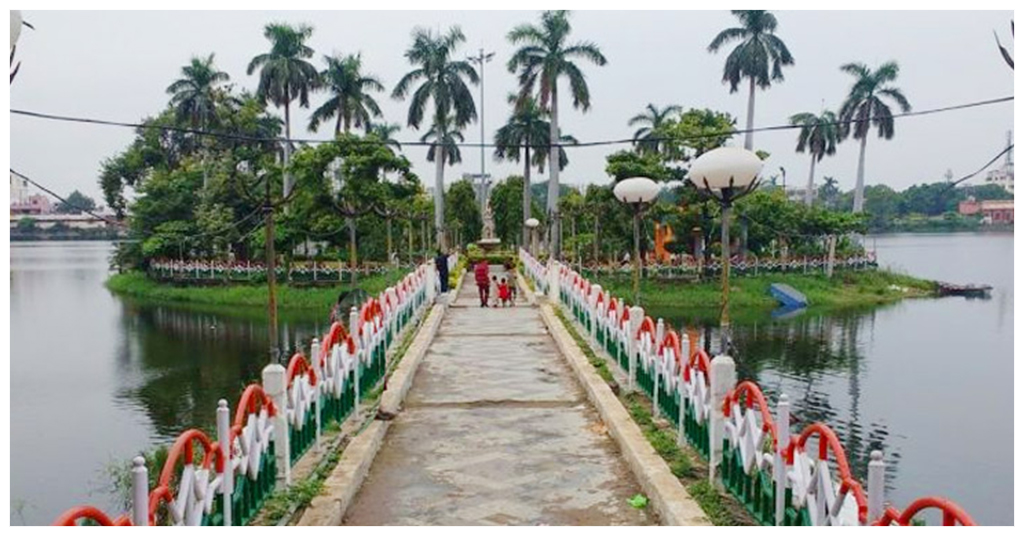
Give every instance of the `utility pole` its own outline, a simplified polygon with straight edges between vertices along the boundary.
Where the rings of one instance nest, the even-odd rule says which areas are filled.
[[[268,310],[270,353],[271,363],[279,363],[281,359],[278,343],[278,323],[277,319],[275,247],[274,216],[274,208],[271,197],[271,183],[270,176],[265,176],[265,202],[264,206],[265,222],[266,259],[268,290]]]
[[[472,63],[478,66],[480,78],[480,103],[479,110],[481,139],[480,137],[480,160],[481,164],[480,177],[479,201],[482,212],[486,206],[487,196],[488,177],[485,170],[485,154],[486,150],[485,145],[484,96],[484,70],[485,64],[491,61],[494,56],[494,52],[485,52],[483,48],[479,48],[479,56],[471,56],[466,58]]]

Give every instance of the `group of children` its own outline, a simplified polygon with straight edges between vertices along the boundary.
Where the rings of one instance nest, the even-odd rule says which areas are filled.
[[[489,271],[489,265],[485,262],[479,262],[474,269],[475,278],[479,294],[481,307],[505,307],[514,306],[517,293],[516,284],[510,284],[507,279],[503,277],[499,280],[497,276],[490,276]]]

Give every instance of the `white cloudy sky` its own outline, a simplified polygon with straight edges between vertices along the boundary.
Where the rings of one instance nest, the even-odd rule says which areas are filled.
[[[23,69],[11,88],[11,108],[133,122],[166,105],[165,89],[192,55],[216,53],[216,62],[238,85],[253,88],[257,79],[244,73],[249,59],[268,48],[261,29],[269,21],[307,22],[316,28],[311,42],[319,66],[325,53],[362,52],[366,70],[381,78],[389,90],[378,99],[389,122],[404,122],[408,104],[388,98],[394,83],[410,68],[404,56],[414,25],[442,28],[458,23],[466,35],[465,56],[483,47],[497,54],[486,70],[485,124],[489,137],[509,113],[504,96],[515,88],[515,77],[504,67],[512,49],[504,37],[515,24],[537,20],[538,12],[466,11],[404,12],[81,12],[28,10],[24,15],[38,30],[24,32],[17,52]],[[1013,76],[994,48],[993,29],[1007,41],[1012,11],[966,12],[780,11],[778,35],[787,43],[797,63],[785,71],[786,80],[758,96],[755,126],[779,125],[795,112],[837,109],[852,80],[837,67],[856,60],[872,66],[894,59],[901,65],[899,85],[917,110],[1013,95]],[[563,99],[563,130],[583,141],[627,138],[632,132],[625,122],[650,102],[716,109],[734,114],[744,124],[746,93],[730,94],[720,80],[725,53],[710,55],[705,48],[718,31],[737,22],[728,11],[680,12],[577,12],[572,15],[573,37],[597,42],[610,62],[604,67],[583,64],[591,91],[593,108],[586,115],[574,110]],[[976,169],[1003,148],[1014,118],[1012,102],[900,121],[895,140],[868,142],[867,183],[885,182],[898,189],[920,182],[941,180],[948,168],[958,177]],[[77,188],[100,199],[97,174],[101,160],[120,151],[134,135],[129,129],[48,122],[11,115],[11,166],[62,193]],[[772,153],[767,173],[786,167],[789,182],[805,182],[809,158],[794,152],[795,132],[758,133],[754,145]],[[561,176],[566,184],[607,183],[604,157],[619,146],[572,149],[571,164]],[[844,189],[853,187],[858,147],[848,141],[818,168],[818,177],[834,175]],[[412,146],[405,151],[425,183],[433,183],[433,167],[425,161],[426,148]],[[448,181],[479,169],[479,149],[464,149],[465,164],[446,171]],[[521,170],[514,164],[496,164],[488,153],[487,170],[501,177]],[[309,110],[293,113],[293,133],[304,136]],[[398,139],[417,140],[421,133],[405,127]],[[479,141],[479,124],[467,128],[467,141]],[[314,107],[325,98],[317,94]]]

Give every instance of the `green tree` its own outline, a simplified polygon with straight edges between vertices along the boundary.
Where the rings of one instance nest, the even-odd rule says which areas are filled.
[[[744,147],[748,150],[753,150],[753,123],[755,96],[755,86],[766,90],[774,82],[783,82],[782,67],[794,64],[794,59],[784,42],[776,35],[777,19],[771,12],[760,10],[739,11],[735,10],[731,12],[739,19],[741,26],[728,28],[720,32],[708,46],[708,51],[714,53],[727,43],[734,41],[740,41],[726,59],[722,81],[730,83],[730,93],[737,92],[742,79],[747,78],[749,82],[749,89]]]
[[[413,31],[413,43],[405,53],[406,57],[416,68],[404,75],[393,90],[392,98],[403,99],[412,94],[407,120],[409,126],[418,129],[424,118],[428,100],[433,102],[432,125],[436,131],[434,140],[444,140],[445,134],[441,131],[449,115],[453,115],[455,127],[462,128],[477,117],[473,97],[465,81],[477,84],[480,78],[467,60],[453,60],[457,47],[467,39],[457,25],[450,28],[446,34],[436,35],[426,29],[418,28]],[[436,239],[439,247],[445,248],[444,217],[444,165],[446,158],[443,153],[440,158],[435,158],[435,185],[434,190]],[[413,92],[413,85],[419,82],[419,86]]]
[[[55,212],[62,214],[79,214],[86,212],[93,211],[96,207],[95,201],[90,197],[83,194],[79,190],[75,190],[66,198],[66,202],[59,202],[55,208]]]
[[[663,152],[666,160],[686,162],[701,155],[710,150],[723,146],[732,138],[736,120],[730,114],[709,109],[689,109],[675,118],[669,118],[658,130],[658,136],[671,139],[663,144]]]
[[[823,159],[826,155],[830,156],[835,154],[837,144],[839,140],[839,127],[835,114],[829,110],[825,110],[819,115],[806,112],[796,114],[790,117],[790,124],[801,126],[797,143],[796,152],[810,152],[811,160],[808,182],[805,193],[805,203],[809,206],[813,203],[815,164]]]
[[[217,119],[216,108],[216,94],[221,84],[228,81],[231,77],[225,72],[218,70],[214,64],[214,53],[204,58],[192,57],[190,63],[181,69],[181,77],[168,86],[166,91],[171,97],[171,105],[174,109],[178,122],[188,123],[191,127],[205,130],[214,125]]]
[[[313,28],[305,24],[295,27],[280,23],[272,23],[265,26],[264,35],[271,43],[271,52],[258,55],[251,60],[247,68],[247,74],[251,75],[258,69],[260,70],[257,95],[264,103],[270,101],[276,106],[284,108],[285,137],[290,140],[290,104],[298,98],[300,107],[309,108],[309,94],[319,86],[320,78],[315,66],[305,60],[312,57],[315,52],[306,43],[312,36]],[[284,184],[284,195],[290,194],[293,186],[290,173],[286,173]],[[289,168],[292,145],[289,140],[285,145],[285,167]]]
[[[464,140],[461,129],[454,124],[453,117],[449,116],[436,119],[440,122],[421,137],[420,142],[431,142],[426,156],[428,162],[434,162],[439,153],[442,161],[450,166],[462,161],[459,146]]]
[[[377,77],[362,73],[361,54],[351,54],[344,57],[338,56],[323,56],[327,66],[320,74],[323,89],[330,93],[329,99],[312,113],[309,124],[309,131],[316,131],[321,123],[335,117],[335,133],[336,137],[342,130],[347,133],[353,125],[358,128],[369,124],[372,118],[382,117],[382,113],[376,101],[370,93],[384,91],[384,87]]]
[[[824,208],[831,209],[835,209],[841,192],[838,187],[838,181],[832,177],[827,176],[823,178],[823,183],[818,189],[817,196]]]
[[[393,136],[397,133],[401,131],[401,125],[390,123],[375,123],[367,121],[365,124],[367,134],[371,134],[383,142],[387,146],[401,151],[401,144]]]
[[[468,180],[462,179],[452,184],[447,195],[448,199],[445,208],[445,218],[450,226],[459,231],[460,237],[460,246],[477,241],[481,238],[482,224],[482,217],[474,188]]]
[[[655,152],[640,152],[624,149],[611,154],[606,157],[606,173],[613,177],[615,182],[632,177],[646,177],[659,182],[673,180],[681,177],[681,175],[676,175],[674,171],[681,173],[681,170],[670,169],[665,163],[664,158]]]
[[[563,76],[568,79],[574,107],[585,112],[590,109],[590,94],[583,72],[574,61],[587,60],[601,67],[608,62],[596,44],[589,42],[568,43],[567,39],[571,31],[567,10],[545,11],[541,16],[540,26],[521,24],[508,33],[509,42],[519,47],[506,64],[510,73],[519,72],[520,101],[534,93],[534,89],[539,87],[540,106],[550,111],[549,147],[560,146],[561,132],[559,128],[558,91],[558,78]],[[547,210],[551,213],[551,222],[549,226],[551,255],[557,258],[561,252],[559,219],[558,215],[559,183],[559,166],[549,166]]]
[[[892,85],[899,73],[897,62],[891,61],[883,64],[873,71],[861,63],[850,63],[842,65],[841,70],[852,75],[856,79],[839,112],[839,118],[842,123],[840,130],[840,139],[845,139],[852,133],[853,137],[860,140],[860,147],[855,191],[853,205],[853,212],[861,212],[864,208],[865,197],[864,182],[866,141],[873,125],[877,129],[880,138],[891,139],[894,135],[894,118],[890,105],[894,104],[903,112],[910,112],[911,105],[900,89]]]
[[[640,126],[633,135],[633,142],[639,152],[648,152],[661,153],[666,142],[660,140],[660,130],[665,124],[671,114],[676,113],[682,113],[683,109],[678,105],[668,105],[660,110],[654,103],[649,103],[643,112],[631,118],[628,123],[629,127]]]
[[[37,229],[37,225],[36,220],[30,217],[23,217],[18,220],[17,224],[17,230],[22,233],[34,233]]]
[[[523,236],[521,232],[524,221],[530,217],[534,217],[539,220],[543,220],[543,210],[537,199],[532,196],[527,196],[528,204],[525,218],[523,202],[524,180],[522,176],[510,176],[493,187],[491,191],[490,202],[495,224],[495,235],[506,244],[518,244],[528,248],[529,242],[529,235]]]
[[[507,160],[519,162],[522,154],[524,166],[521,214],[525,216],[521,226],[523,244],[527,243],[529,231],[525,224],[526,219],[530,219],[531,189],[530,179],[532,167],[537,167],[542,174],[548,157],[550,126],[548,115],[531,95],[520,100],[516,95],[509,95],[509,103],[513,105],[513,112],[505,125],[498,129],[495,135],[495,158],[500,161]],[[576,139],[568,135],[561,135],[560,140],[563,144],[559,145],[559,167],[564,170],[569,161],[563,145],[577,143]]]

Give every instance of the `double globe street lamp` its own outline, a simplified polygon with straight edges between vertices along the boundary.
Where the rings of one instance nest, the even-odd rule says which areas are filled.
[[[613,193],[622,202],[631,206],[633,210],[633,225],[634,243],[633,266],[633,294],[635,304],[639,304],[639,282],[641,269],[640,240],[640,217],[643,210],[646,206],[655,200],[660,190],[660,186],[648,177],[632,177],[620,181],[614,186]]]
[[[730,246],[729,221],[732,202],[752,192],[759,184],[757,178],[763,166],[763,161],[752,151],[735,147],[721,147],[703,154],[694,161],[688,172],[688,179],[702,192],[718,201],[721,207],[722,219],[721,229],[722,305],[720,324],[721,352],[726,354],[729,350],[729,276],[731,259]]]

